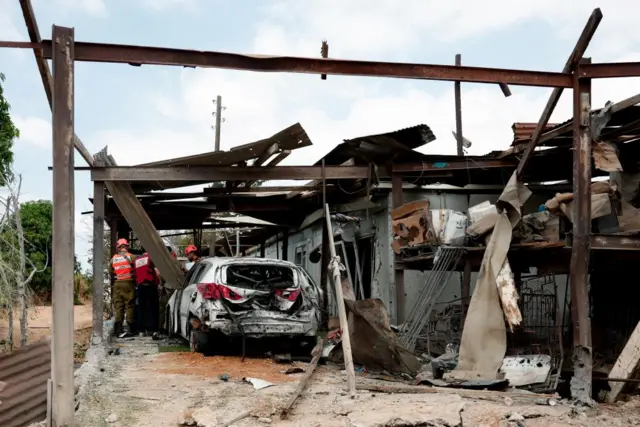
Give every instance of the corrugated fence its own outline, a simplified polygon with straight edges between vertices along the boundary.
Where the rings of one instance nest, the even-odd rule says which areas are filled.
[[[45,419],[47,410],[47,383],[51,375],[51,361],[50,344],[48,340],[44,340],[7,354],[0,355],[0,427],[25,427]]]

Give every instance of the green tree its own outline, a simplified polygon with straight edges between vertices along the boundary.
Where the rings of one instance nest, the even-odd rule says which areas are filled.
[[[44,270],[35,274],[30,285],[37,294],[49,293],[51,289],[52,274],[51,267],[52,239],[52,202],[48,200],[39,200],[23,203],[20,207],[20,214],[26,242],[25,253],[38,270]]]
[[[4,96],[3,84],[5,80],[4,74],[0,73],[0,186],[5,185],[5,179],[9,180],[13,178],[11,167],[13,163],[13,144],[15,139],[19,137],[19,131],[13,122],[10,115],[10,105]]]

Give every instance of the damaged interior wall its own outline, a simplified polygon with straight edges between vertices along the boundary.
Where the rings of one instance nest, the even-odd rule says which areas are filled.
[[[398,323],[395,310],[396,294],[394,270],[394,253],[390,245],[392,233],[391,224],[390,194],[377,196],[373,201],[385,210],[370,215],[370,219],[361,221],[359,227],[354,224],[341,227],[360,229],[362,234],[373,233],[374,243],[374,272],[371,287],[371,296],[382,300],[388,309],[392,324]],[[432,209],[451,209],[467,213],[469,207],[487,201],[495,203],[499,194],[470,194],[447,192],[405,190],[404,195],[406,202],[429,199]],[[304,229],[289,233],[287,255],[289,261],[297,262],[296,253],[304,251],[306,257],[302,265],[316,282],[320,283],[320,263],[310,262],[308,255],[322,244],[322,228],[320,222],[315,222]],[[430,271],[405,270],[405,313],[409,313],[419,291],[429,276]],[[446,286],[435,306],[441,308],[448,302],[459,300],[461,296],[462,272],[455,272],[447,282]],[[265,245],[265,256],[269,258],[282,258],[282,234],[279,239],[270,238]],[[533,194],[525,205],[525,213],[536,211],[538,206],[545,203],[549,197],[545,195]],[[557,299],[560,312],[566,293],[566,275],[556,275],[556,281],[558,292]],[[477,272],[471,272],[471,292],[477,278]],[[329,298],[329,313],[335,312],[331,298]],[[366,218],[366,212],[358,212],[357,215]],[[537,270],[531,269],[530,274],[535,275]]]

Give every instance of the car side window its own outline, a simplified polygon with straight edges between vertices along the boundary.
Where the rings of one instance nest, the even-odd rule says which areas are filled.
[[[190,284],[194,283],[192,279],[195,277],[201,268],[201,264],[196,264],[189,270],[187,275],[186,278],[186,284]]]
[[[195,274],[194,274],[192,283],[200,283],[201,280],[211,267],[211,265],[209,264],[202,264],[202,263],[198,266],[200,267]]]

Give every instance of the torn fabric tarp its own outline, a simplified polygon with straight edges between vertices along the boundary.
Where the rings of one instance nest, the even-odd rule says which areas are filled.
[[[504,307],[504,311],[511,323],[521,317],[517,304],[517,296],[515,289],[498,289],[497,281],[505,265],[514,227],[521,219],[521,207],[532,193],[521,183],[517,182],[515,171],[496,204],[500,214],[489,239],[473,294],[470,303],[466,317],[460,345],[459,362],[455,370],[445,376],[445,379],[460,380],[496,379],[506,352],[506,333],[503,309],[505,297],[509,296],[513,303]],[[512,314],[515,319],[509,319]]]

